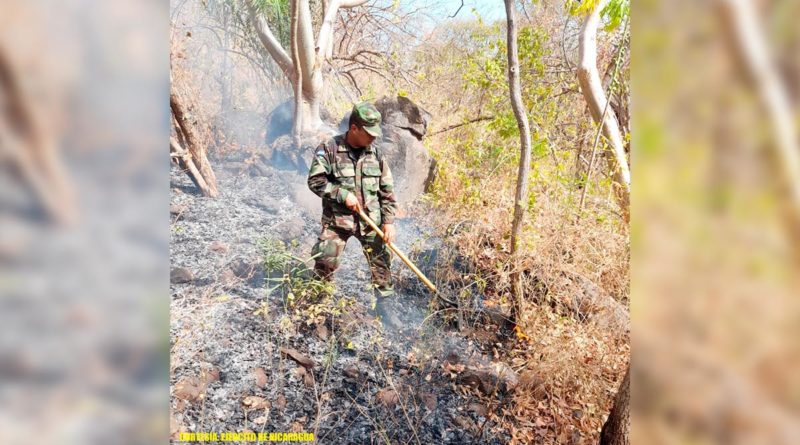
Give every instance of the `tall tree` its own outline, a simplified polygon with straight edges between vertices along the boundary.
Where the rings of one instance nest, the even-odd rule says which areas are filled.
[[[507,46],[508,68],[508,82],[511,105],[519,128],[521,151],[514,205],[514,212],[511,237],[511,254],[514,255],[518,252],[520,235],[526,212],[528,199],[528,177],[531,160],[531,134],[528,119],[522,101],[517,42],[516,7],[513,0],[504,0],[507,19]],[[512,276],[512,284],[515,301],[514,308],[514,318],[517,319],[521,313],[523,296],[522,287],[522,278],[520,272],[516,271]]]
[[[320,108],[324,83],[322,73],[323,64],[330,59],[332,52],[334,22],[340,9],[349,9],[365,4],[368,0],[328,0],[325,6],[323,18],[315,42],[310,9],[309,0],[288,0],[291,5],[291,55],[287,53],[272,31],[268,22],[260,11],[269,6],[267,0],[256,0],[253,4],[249,4],[252,23],[263,46],[293,85],[296,105],[294,135],[296,141],[303,134],[310,133],[318,129],[321,124]]]
[[[610,153],[606,156],[608,167],[613,176],[616,198],[625,220],[629,220],[630,185],[631,181],[630,170],[625,149],[625,145],[616,114],[610,106],[604,90],[597,66],[597,36],[598,26],[601,20],[601,14],[609,4],[611,0],[597,0],[584,2],[591,8],[585,18],[579,36],[579,62],[577,74],[582,93],[587,103],[593,120],[602,127],[602,132],[611,149]],[[623,0],[612,0],[615,5],[622,4]]]

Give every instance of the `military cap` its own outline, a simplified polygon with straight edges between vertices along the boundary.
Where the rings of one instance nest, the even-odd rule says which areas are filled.
[[[356,124],[363,128],[366,132],[375,137],[382,137],[382,132],[380,126],[381,118],[381,114],[373,105],[368,102],[360,102],[362,103],[355,104],[352,111],[352,115]]]

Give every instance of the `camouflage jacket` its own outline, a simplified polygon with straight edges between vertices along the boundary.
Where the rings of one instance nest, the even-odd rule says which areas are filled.
[[[388,165],[385,160],[378,156],[377,149],[371,145],[362,149],[354,149],[345,142],[345,135],[339,135],[318,147],[309,170],[308,185],[313,192],[322,198],[323,211],[322,224],[337,229],[354,232],[357,228],[363,236],[372,231],[367,224],[361,221],[357,214],[346,208],[344,204],[348,194],[354,193],[370,218],[378,225],[394,222],[396,210],[396,201],[393,189],[393,179]]]

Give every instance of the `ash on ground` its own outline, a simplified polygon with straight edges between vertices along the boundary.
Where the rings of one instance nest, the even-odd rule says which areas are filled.
[[[357,240],[350,239],[336,277],[335,302],[348,303],[338,316],[298,315],[287,304],[280,292],[268,292],[273,283],[264,271],[259,242],[266,239],[281,240],[297,258],[308,258],[320,228],[321,202],[306,188],[304,176],[260,165],[255,171],[244,163],[230,162],[217,171],[220,195],[216,200],[200,196],[187,176],[174,167],[171,174],[171,432],[176,440],[181,432],[314,432],[318,443],[506,443],[510,437],[488,416],[486,403],[472,389],[455,383],[452,373],[446,372],[448,364],[479,353],[480,345],[441,324],[440,318],[429,310],[431,296],[399,259],[392,261],[398,289],[394,306],[402,325],[395,329],[387,328],[368,314],[372,296],[369,286],[369,269]],[[406,252],[427,235],[409,219],[398,220],[398,246]],[[504,404],[503,396],[498,396],[488,413]]]

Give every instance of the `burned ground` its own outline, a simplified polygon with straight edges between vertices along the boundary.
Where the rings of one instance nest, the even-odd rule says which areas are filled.
[[[172,169],[171,248],[173,279],[171,287],[171,429],[174,437],[180,432],[313,431],[319,443],[506,443],[510,437],[488,414],[508,401],[500,392],[489,400],[467,385],[456,384],[450,365],[472,361],[486,362],[481,344],[442,324],[441,317],[429,310],[431,297],[397,259],[392,270],[398,278],[397,313],[404,325],[397,329],[387,328],[368,314],[370,299],[368,269],[358,242],[350,240],[336,279],[337,287],[332,302],[341,310],[339,315],[300,312],[288,307],[281,292],[268,292],[271,285],[258,244],[264,240],[282,240],[294,256],[307,259],[320,226],[313,196],[309,197],[303,177],[262,167],[254,177],[237,162],[219,171],[220,198],[207,199],[196,194],[187,176]],[[408,252],[415,240],[426,238],[426,231],[409,218],[399,220],[399,246]]]

